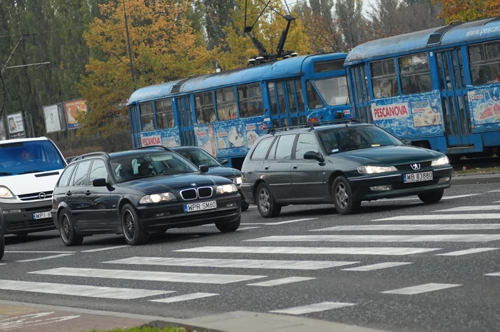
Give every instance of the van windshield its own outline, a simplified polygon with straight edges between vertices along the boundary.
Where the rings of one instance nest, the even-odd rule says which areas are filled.
[[[0,176],[6,176],[24,174],[43,172],[63,169],[65,166],[65,162],[62,157],[53,144],[50,141],[42,140],[40,141],[32,141],[0,144]]]

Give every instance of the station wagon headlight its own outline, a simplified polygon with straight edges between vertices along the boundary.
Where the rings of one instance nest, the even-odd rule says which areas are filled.
[[[165,193],[155,194],[143,196],[138,203],[143,204],[156,203],[170,201],[175,201],[176,199],[175,195],[169,192]]]
[[[357,169],[358,172],[362,174],[367,174],[382,173],[394,171],[398,171],[397,170],[394,166],[382,167],[384,166],[358,166]]]
[[[432,161],[431,166],[440,166],[449,164],[449,160],[447,156],[444,156],[436,160],[434,160]]]
[[[220,185],[216,187],[216,190],[217,194],[222,194],[235,192],[237,191],[237,187],[233,184],[228,184],[224,185]]]
[[[10,199],[15,197],[13,193],[6,187],[2,186],[0,186],[0,198]]]

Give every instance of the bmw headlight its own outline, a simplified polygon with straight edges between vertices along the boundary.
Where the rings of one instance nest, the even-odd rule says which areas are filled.
[[[8,199],[16,197],[15,196],[7,187],[1,186],[0,187],[0,198],[4,198]]]
[[[449,164],[449,160],[447,156],[444,156],[440,158],[432,161],[431,166],[440,166]]]
[[[236,185],[241,185],[242,181],[242,177],[236,177],[235,179]]]
[[[233,184],[228,184],[224,185],[220,185],[216,187],[216,193],[218,194],[222,194],[235,192],[237,191],[237,187]]]
[[[160,202],[175,201],[177,200],[174,194],[167,192],[168,193],[164,193],[148,195],[142,197],[139,202],[141,204],[158,203]]]
[[[358,172],[362,174],[367,174],[382,173],[394,171],[398,171],[397,170],[394,166],[385,166],[387,167],[381,166],[358,166],[357,169]]]

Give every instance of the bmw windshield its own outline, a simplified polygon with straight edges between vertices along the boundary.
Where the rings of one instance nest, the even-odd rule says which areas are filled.
[[[191,150],[181,150],[177,151],[178,153],[182,155],[187,159],[194,163],[196,166],[205,165],[209,167],[212,167],[221,166],[219,162],[208,153],[204,150],[200,149],[195,149]]]
[[[384,146],[397,146],[404,145],[401,141],[387,132],[375,126],[354,126],[356,127],[345,126],[318,131],[318,134],[324,146],[326,151],[330,154],[347,151]]]

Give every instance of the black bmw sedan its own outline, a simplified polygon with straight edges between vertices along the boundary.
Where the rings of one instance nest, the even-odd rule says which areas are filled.
[[[199,169],[175,152],[163,147],[149,147],[114,153],[97,152],[76,157],[65,169],[54,189],[51,214],[63,242],[67,246],[81,244],[85,236],[108,233],[122,234],[128,244],[135,245],[147,242],[151,233],[162,233],[171,228],[189,227],[213,223],[222,232],[231,232],[237,230],[240,224],[241,213],[240,208],[241,197],[232,181],[224,177],[205,175],[209,168],[204,166]]]

